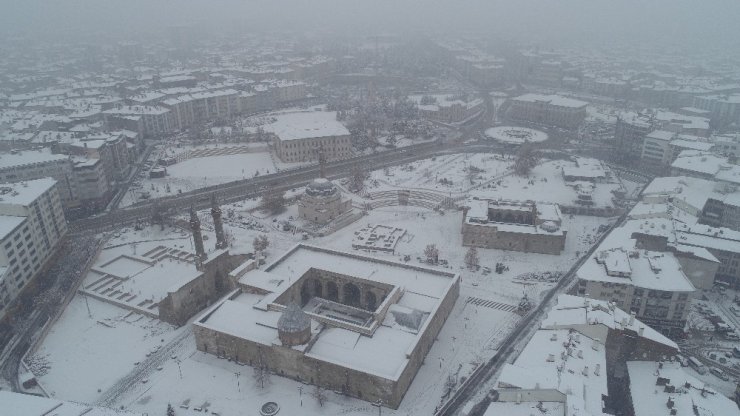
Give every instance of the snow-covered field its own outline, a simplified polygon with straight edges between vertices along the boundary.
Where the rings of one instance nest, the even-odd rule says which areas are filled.
[[[372,172],[367,188],[370,192],[404,188],[426,189],[449,194],[454,197],[464,193],[480,198],[526,200],[557,203],[563,205],[574,205],[579,192],[562,178],[562,167],[573,162],[557,160],[544,160],[534,168],[528,177],[521,177],[511,173],[512,157],[493,154],[454,154],[416,161],[405,165]],[[623,189],[629,192],[637,190],[640,185],[632,184],[624,184],[618,178],[614,177],[607,182],[595,184],[592,197],[596,207],[612,207],[613,191]]]
[[[134,377],[112,404],[157,415],[171,402],[179,415],[203,414],[193,409],[207,403],[210,411],[220,411],[222,415],[256,414],[262,402],[277,401],[285,414],[375,414],[378,409],[365,402],[328,392],[328,401],[322,408],[311,395],[312,387],[275,376],[264,390],[255,385],[251,368],[197,352],[188,325],[179,329],[109,304],[77,295],[33,357],[44,368],[39,381],[58,398],[94,403],[109,397],[119,378]],[[537,302],[558,280],[520,278],[567,271],[598,237],[596,230],[610,219],[580,216],[563,218],[563,226],[569,231],[565,250],[561,256],[479,249],[480,269],[475,272],[464,267],[465,252],[460,231],[463,212],[454,210],[442,214],[424,208],[398,206],[372,210],[360,220],[328,236],[308,239],[307,243],[350,252],[355,232],[370,223],[406,229],[394,253],[375,252],[370,255],[402,261],[406,255],[411,263],[422,263],[427,244],[436,244],[447,269],[462,274],[460,297],[398,411],[382,410],[387,414],[409,415],[430,414],[442,402],[449,387],[460,383],[475,367],[493,354],[520,319],[515,310],[524,295]],[[410,164],[372,172],[367,184],[370,192],[403,188],[427,189],[456,196],[469,194],[490,198],[519,199],[571,203],[577,195],[562,179],[560,161],[546,161],[535,168],[528,179],[510,175],[511,158],[493,154],[453,154],[418,161]],[[240,153],[193,158],[168,167],[169,178],[148,181],[144,188],[163,193],[168,183],[173,192],[252,176],[256,170],[273,172],[276,167],[267,153]],[[302,234],[282,230],[280,222],[298,217],[296,204],[277,216],[253,210],[259,201],[249,200],[221,207],[232,253],[250,253],[255,236],[267,233],[270,243],[266,253],[268,263],[302,240]],[[193,251],[190,233],[174,228],[147,227],[142,230],[125,229],[111,235],[95,264],[99,267],[122,254],[142,255],[158,246]],[[208,210],[199,212],[207,250],[213,250],[215,238]],[[600,205],[610,200],[610,190],[623,186],[618,183],[597,184],[594,196]],[[168,352],[160,355],[156,366],[143,367],[149,355],[157,356],[157,346]],[[498,262],[505,266],[500,274],[494,271]],[[125,261],[108,267],[126,268]],[[189,409],[178,407],[189,399]],[[297,188],[289,196],[303,191]]]
[[[369,192],[403,188],[421,188],[445,192],[458,193],[507,174],[513,163],[508,157],[491,154],[464,154],[445,155],[417,161],[404,165],[371,172],[371,178],[367,183]],[[471,174],[471,166],[475,172]]]

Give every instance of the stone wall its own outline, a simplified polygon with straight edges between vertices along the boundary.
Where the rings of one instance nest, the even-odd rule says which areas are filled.
[[[230,255],[228,251],[220,251],[213,257],[205,261],[202,266],[202,274],[176,290],[168,293],[166,297],[159,303],[159,319],[177,326],[183,325],[193,316],[210,305],[224,295],[235,288],[234,284],[228,277],[229,272],[237,265],[243,262],[245,255]]]
[[[370,402],[381,400],[386,407],[398,408],[408,388],[441,329],[452,310],[459,295],[459,277],[455,279],[450,289],[432,316],[428,317],[420,332],[419,339],[415,346],[407,352],[408,363],[395,380],[363,371],[359,367],[353,368],[312,357],[310,351],[311,341],[306,348],[307,354],[300,350],[276,344],[263,344],[224,333],[197,324],[193,325],[197,350],[257,367],[260,362],[269,369],[271,373],[319,386]],[[208,320],[207,314],[200,322]],[[240,292],[234,292],[235,297]]]
[[[565,246],[566,232],[549,234],[538,234],[520,233],[505,231],[500,231],[496,225],[480,225],[463,223],[462,230],[464,246],[471,246],[496,249],[547,254],[559,254],[564,250]]]

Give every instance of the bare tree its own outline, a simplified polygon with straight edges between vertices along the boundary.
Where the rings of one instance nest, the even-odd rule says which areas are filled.
[[[253,241],[253,247],[256,252],[261,252],[265,250],[269,245],[269,240],[266,235],[263,234],[257,235]]]
[[[355,166],[352,171],[350,179],[350,190],[354,192],[359,192],[363,190],[365,186],[365,180],[370,176],[367,172],[359,166]]]
[[[262,358],[262,355],[260,351],[259,355],[259,359],[257,363],[254,367],[254,371],[253,376],[256,384],[260,386],[260,388],[264,388],[265,384],[270,384],[270,373],[269,369],[265,364]]]
[[[516,155],[514,166],[514,173],[519,176],[528,176],[531,171],[539,162],[540,156],[530,143],[524,143],[519,149]]]
[[[285,194],[284,191],[279,190],[272,188],[268,188],[265,192],[262,198],[262,203],[263,207],[267,209],[270,213],[275,214],[280,212],[284,210],[287,202],[285,198]]]
[[[439,251],[435,244],[428,244],[424,250],[424,253],[427,258],[428,263],[435,263],[435,265],[438,261],[439,255]]]
[[[465,256],[465,263],[470,269],[475,268],[479,266],[479,258],[476,247],[470,247],[466,253]]]
[[[313,396],[317,401],[320,405],[322,408],[327,398],[327,396],[323,388],[317,385],[316,385],[312,393]]]

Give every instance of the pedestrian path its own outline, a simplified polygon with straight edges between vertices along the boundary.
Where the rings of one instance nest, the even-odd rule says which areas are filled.
[[[517,308],[516,306],[497,302],[490,300],[474,297],[467,297],[466,302],[467,303],[477,306],[487,307],[489,308],[502,310],[508,312],[515,312]]]

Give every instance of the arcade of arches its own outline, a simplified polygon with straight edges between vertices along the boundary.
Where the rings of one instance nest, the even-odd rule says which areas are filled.
[[[291,302],[296,302],[303,308],[311,299],[317,297],[348,306],[373,312],[378,308],[392,290],[394,286],[386,284],[340,274],[315,268],[311,268],[294,284],[276,299],[276,303],[285,305]]]

